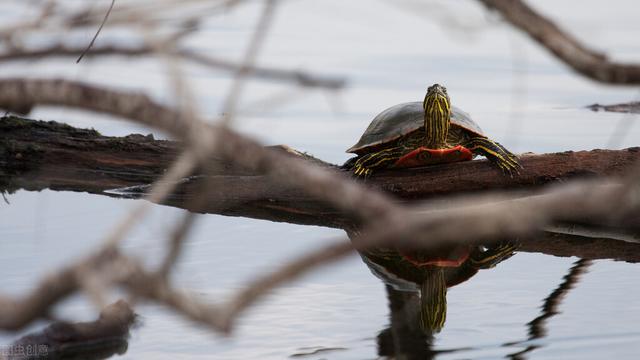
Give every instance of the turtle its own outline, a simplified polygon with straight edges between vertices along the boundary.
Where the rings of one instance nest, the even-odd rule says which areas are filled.
[[[363,260],[375,276],[397,291],[420,292],[420,327],[427,333],[439,332],[443,328],[446,318],[447,303],[446,298],[447,289],[466,281],[476,274],[479,270],[493,268],[499,263],[511,257],[517,248],[517,241],[501,241],[488,246],[476,245],[446,245],[434,250],[416,250],[410,251],[385,248],[377,248],[360,252]]]
[[[505,173],[513,176],[521,167],[516,156],[498,143],[488,138],[476,122],[465,112],[451,104],[450,98],[445,87],[437,83],[429,87],[423,101],[397,104],[383,111],[374,118],[357,143],[345,152],[357,154],[342,166],[352,171],[357,176],[369,177],[375,170],[387,168],[406,168],[474,159],[476,155],[483,155]]]

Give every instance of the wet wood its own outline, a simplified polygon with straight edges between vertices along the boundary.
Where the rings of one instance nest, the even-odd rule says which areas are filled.
[[[146,191],[145,187],[117,193],[105,192],[111,189],[149,184],[161,176],[180,151],[180,143],[155,139],[150,135],[146,136],[137,134],[121,137],[104,136],[93,130],[80,129],[54,122],[45,122],[13,117],[0,118],[0,190],[10,192],[20,189],[39,191],[44,189],[76,191],[119,197],[138,197]],[[380,188],[397,196],[402,202],[455,193],[468,193],[491,190],[532,188],[552,182],[573,178],[623,174],[640,156],[640,147],[622,150],[597,150],[521,156],[522,172],[513,178],[503,175],[486,161],[481,160],[406,170],[382,171],[365,181],[368,186]],[[342,228],[352,221],[332,208],[299,190],[274,184],[268,177],[210,158],[215,171],[208,177],[195,177],[179,186],[165,204],[190,210],[192,194],[201,195],[200,187],[205,179],[216,189],[209,194],[211,204],[202,212]],[[328,167],[348,177],[338,166],[307,156],[308,160]]]

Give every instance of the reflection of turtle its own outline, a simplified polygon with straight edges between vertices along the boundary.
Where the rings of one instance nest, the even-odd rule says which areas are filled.
[[[414,167],[439,163],[452,162],[472,159],[476,155],[483,155],[505,172],[510,174],[517,171],[519,167],[517,157],[499,144],[487,138],[478,125],[464,112],[450,104],[450,100],[444,87],[434,83],[428,90],[423,102],[414,102],[399,104],[385,110],[375,117],[358,142],[346,151],[359,155],[343,165],[359,176],[369,176],[375,169]]]
[[[446,296],[447,288],[461,283],[469,279],[481,269],[488,269],[513,255],[515,245],[511,243],[500,243],[487,248],[480,246],[469,246],[445,247],[428,253],[424,251],[402,252],[389,249],[376,249],[361,253],[363,259],[374,274],[396,290],[405,291],[417,291],[421,293],[421,326],[424,331],[431,332],[441,331],[446,319]]]

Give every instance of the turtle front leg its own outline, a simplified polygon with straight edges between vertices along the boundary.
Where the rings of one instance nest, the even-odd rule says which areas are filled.
[[[503,146],[496,142],[486,138],[477,136],[479,137],[473,137],[466,141],[462,145],[473,152],[475,154],[483,155],[490,161],[497,166],[504,172],[512,176],[518,173],[521,166],[518,161],[517,156],[506,149]]]
[[[484,251],[477,250],[472,253],[469,259],[471,266],[476,269],[487,269],[495,267],[499,263],[509,258],[514,255],[517,248],[517,243],[509,241],[499,243],[491,247]]]
[[[385,149],[380,151],[367,154],[362,156],[356,160],[352,168],[353,172],[357,176],[367,177],[371,175],[374,170],[387,168],[393,165],[406,151],[405,147],[400,146]]]

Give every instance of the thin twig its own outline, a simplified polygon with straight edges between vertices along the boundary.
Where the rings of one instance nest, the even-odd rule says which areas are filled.
[[[104,18],[95,34],[89,44],[86,48],[80,55],[76,61],[76,63],[79,63],[87,52],[90,50],[102,29],[106,22],[115,4],[115,0],[112,0],[110,5],[106,13]]]

